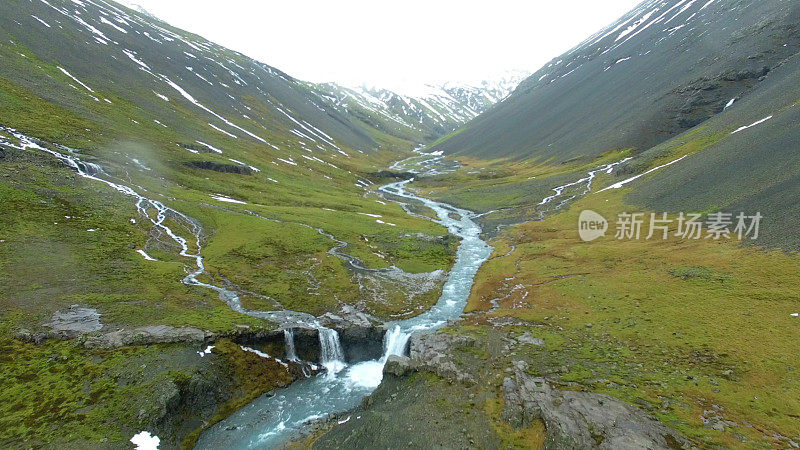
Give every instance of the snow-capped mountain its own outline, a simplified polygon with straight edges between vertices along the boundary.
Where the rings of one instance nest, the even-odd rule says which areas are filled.
[[[428,84],[413,89],[401,91],[369,86],[346,87],[333,83],[309,84],[318,94],[327,99],[330,105],[339,110],[353,115],[383,131],[399,137],[420,141],[425,141],[437,138],[454,130],[482,113],[509,95],[523,79],[530,75],[527,71],[507,71],[494,79],[473,83],[458,83]]]

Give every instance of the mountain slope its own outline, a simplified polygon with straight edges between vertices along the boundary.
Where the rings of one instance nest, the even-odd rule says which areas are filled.
[[[591,158],[608,150],[622,148],[646,149],[694,126],[722,110],[728,101],[752,90],[767,72],[800,50],[800,39],[796,33],[799,13],[796,2],[781,0],[765,1],[712,1],[649,0],[564,55],[556,58],[523,82],[514,94],[491,113],[477,119],[457,135],[437,146],[446,153],[487,157],[535,158],[562,161],[579,157]]]
[[[561,173],[551,178],[537,176],[511,180],[495,173],[496,182],[485,182],[484,199],[505,199],[485,206],[486,210],[517,205],[520,216],[538,215],[536,204],[548,190],[574,179],[573,167],[597,165],[615,151],[618,159],[635,156],[614,173],[619,177],[642,172],[671,157],[684,159],[636,183],[631,201],[673,212],[681,210],[707,211],[749,209],[777,218],[765,223],[761,243],[792,250],[800,248],[800,237],[787,231],[790,217],[800,217],[800,211],[786,189],[800,172],[795,121],[799,72],[797,60],[800,49],[800,6],[790,1],[669,1],[646,1],[625,16],[527,78],[511,96],[434,147],[455,156],[511,160],[523,165],[542,163]],[[770,121],[733,133],[738,129],[769,117]],[[472,191],[471,198],[480,197],[480,191]]]
[[[107,102],[102,93],[120,96],[153,114],[160,121],[168,125],[177,108],[176,103],[207,119],[205,134],[225,139],[233,135],[265,144],[262,133],[286,133],[297,129],[310,135],[308,141],[335,141],[363,151],[374,147],[375,141],[343,116],[323,111],[301,84],[282,72],[192,35],[176,30],[153,18],[106,2],[12,2],[4,2],[2,35],[7,51],[2,77],[26,87],[41,89],[43,82],[54,89],[69,84],[77,88],[74,94],[53,93],[44,99],[57,101],[88,99],[100,103]],[[26,79],[32,61],[25,61],[25,49],[45,62],[57,62],[58,70],[33,79]],[[314,127],[325,130],[327,135],[315,135]],[[283,138],[271,144],[279,145],[290,140]],[[307,122],[294,123],[295,115]],[[18,48],[14,51],[7,45],[13,42]],[[162,95],[172,99],[174,103],[161,99]],[[50,39],[62,41],[55,46]]]

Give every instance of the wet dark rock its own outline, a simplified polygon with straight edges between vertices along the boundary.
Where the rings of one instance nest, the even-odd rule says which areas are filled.
[[[188,161],[183,164],[188,167],[207,170],[211,170],[224,173],[230,173],[244,175],[249,175],[254,172],[247,166],[235,164],[228,164],[211,161]]]
[[[319,330],[312,328],[301,328],[293,328],[296,354],[298,358],[305,361],[316,362],[320,362],[320,353]]]
[[[346,361],[350,364],[370,360],[381,358],[383,351],[383,340],[386,330],[382,327],[376,327],[372,326],[367,328],[355,327],[351,327],[340,332],[340,342],[344,351]]]
[[[322,366],[304,361],[290,360],[292,361],[283,361],[287,364],[287,369],[293,380],[296,380],[315,376],[324,371]]]
[[[543,378],[531,376],[524,372],[524,364],[515,366],[514,375],[505,379],[503,385],[505,406],[502,414],[502,418],[516,427],[529,426],[532,421],[539,419],[544,421],[547,430],[546,449],[625,448],[667,449],[674,448],[694,448],[691,442],[640,409],[607,395],[587,392],[562,391],[552,386]]]

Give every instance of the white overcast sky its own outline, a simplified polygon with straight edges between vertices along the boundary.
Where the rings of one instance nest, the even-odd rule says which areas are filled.
[[[526,1],[488,0],[478,2],[450,0],[402,0],[396,1],[362,0],[321,1],[315,0],[125,0],[126,4],[137,4],[174,26],[190,31],[284,71],[297,78],[318,82],[333,81],[350,86],[365,84],[396,89],[428,83],[490,79],[507,70],[521,69],[532,72],[633,8],[641,0],[530,0]]]

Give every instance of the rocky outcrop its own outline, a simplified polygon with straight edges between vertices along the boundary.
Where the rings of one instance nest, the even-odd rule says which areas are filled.
[[[148,345],[178,343],[209,343],[221,338],[229,338],[239,344],[259,349],[278,358],[287,359],[284,329],[289,329],[293,332],[296,355],[300,360],[312,363],[318,362],[320,357],[319,329],[309,325],[296,325],[301,321],[290,322],[292,315],[287,313],[283,326],[276,330],[252,330],[248,328],[241,328],[226,332],[218,333],[191,327],[176,327],[165,325],[155,325],[124,329],[104,333],[100,314],[96,309],[74,305],[69,308],[54,313],[50,322],[43,325],[51,331],[35,333],[27,329],[17,329],[13,336],[20,341],[39,343],[49,338],[66,340],[80,338],[86,348],[114,349],[134,345]],[[346,304],[338,313],[328,313],[318,318],[321,325],[337,330],[348,364],[380,358],[383,351],[383,337],[386,331],[384,325],[377,319],[361,312]],[[313,316],[307,315],[312,320],[316,320]],[[305,372],[310,373],[307,366]]]
[[[183,164],[189,167],[207,170],[211,170],[224,173],[231,173],[245,175],[249,175],[254,172],[247,166],[235,164],[228,164],[211,161],[188,161]]]
[[[415,367],[410,358],[405,356],[392,355],[388,357],[383,369],[384,376],[393,376],[399,378],[404,376],[415,369]]]
[[[243,348],[229,339],[218,339],[213,348],[202,357],[191,358],[202,363],[170,372],[164,382],[155,384],[137,415],[142,428],[151,430],[162,438],[161,448],[191,448],[201,430],[245,405],[264,393],[286,386],[294,379],[287,366],[273,358]]]
[[[545,342],[543,339],[532,336],[530,332],[526,332],[516,338],[515,341],[520,344],[533,345],[539,347],[545,347]]]
[[[190,327],[182,327],[178,328],[165,325],[155,325],[135,328],[128,330],[123,330],[97,335],[87,336],[83,345],[88,348],[96,348],[111,349],[134,345],[148,345],[168,343],[198,343],[213,339],[214,333]]]
[[[374,173],[371,178],[379,180],[387,178],[391,178],[399,180],[408,180],[414,178],[416,174],[409,172],[402,172],[387,170],[382,170]]]
[[[519,361],[515,363],[514,376],[505,378],[503,385],[505,406],[501,417],[516,427],[526,427],[534,420],[539,419],[543,421],[547,430],[546,449],[581,449],[590,448],[613,449],[650,449],[693,448],[691,442],[643,411],[608,395],[586,392],[562,391],[552,386],[543,378],[530,376],[525,372],[526,364]]]
[[[475,339],[471,337],[446,333],[425,333],[411,335],[409,346],[410,361],[417,367],[425,368],[440,376],[462,382],[475,383],[474,377],[459,367],[452,358],[451,352],[456,349],[475,346]]]
[[[101,316],[99,312],[94,308],[82,307],[78,305],[72,305],[66,310],[56,311],[53,315],[51,321],[44,326],[51,329],[51,335],[56,338],[61,339],[73,339],[84,334],[100,331],[103,327],[100,320]]]
[[[349,305],[344,305],[337,314],[328,312],[318,318],[322,325],[335,330],[339,333],[339,339],[345,353],[345,358],[348,363],[353,363],[381,358],[383,351],[383,337],[386,331],[384,325],[376,318],[364,313]]]

